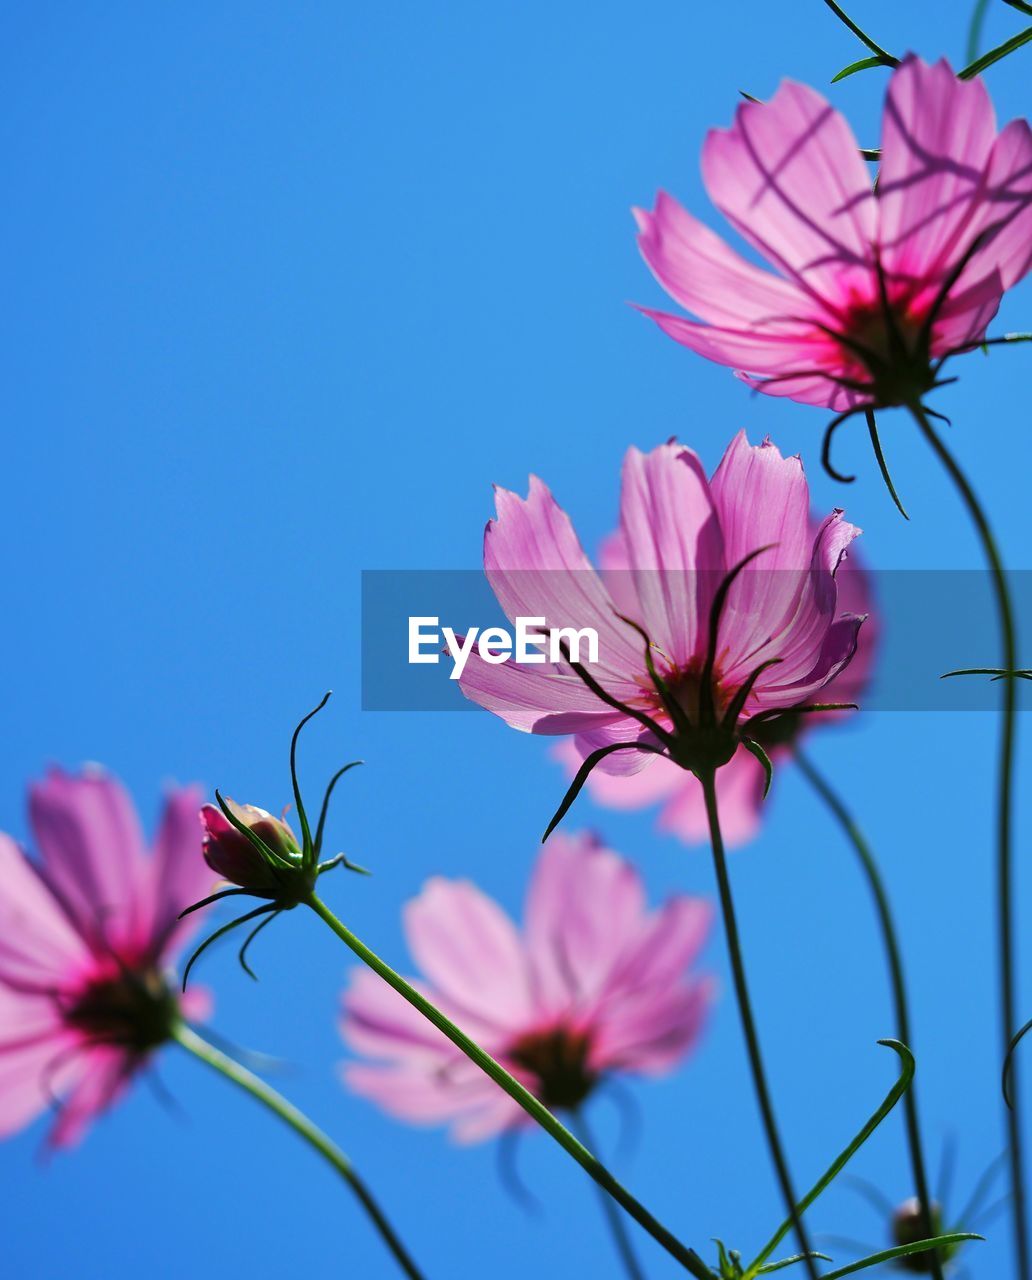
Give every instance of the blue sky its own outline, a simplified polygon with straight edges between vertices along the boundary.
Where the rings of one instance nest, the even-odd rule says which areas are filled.
[[[24,787],[49,764],[100,760],[125,778],[150,821],[165,779],[198,780],[276,810],[289,799],[285,752],[292,723],[330,686],[337,697],[304,742],[304,769],[317,785],[341,759],[367,759],[340,790],[330,838],[376,871],[373,880],[339,877],[328,895],[353,928],[400,963],[399,905],[432,873],[468,875],[517,911],[540,832],[563,786],[542,745],[486,716],[360,712],[360,570],[476,567],[494,481],[521,490],[531,470],[546,478],[592,546],[614,520],[620,456],[676,434],[713,465],[738,427],[805,456],[818,508],[844,503],[876,567],[977,567],[979,551],[948,487],[904,418],[886,416],[883,435],[913,521],[896,516],[859,434],[841,443],[859,482],[842,491],[819,472],[820,412],[763,400],[662,337],[625,304],[661,296],[635,253],[629,208],[665,186],[717,225],[698,180],[698,153],[706,128],[729,121],[740,88],[764,97],[784,74],[820,85],[863,51],[817,0],[777,5],[744,0],[731,4],[385,4],[35,5],[7,15],[0,50],[7,188],[0,215],[5,254],[0,393],[8,432],[2,520],[6,593],[0,828],[25,836]],[[73,1154],[39,1163],[40,1125],[0,1147],[6,1267],[33,1280],[278,1274],[391,1276],[368,1224],[322,1166],[251,1103],[170,1050],[160,1070],[182,1113],[169,1116],[144,1085]],[[995,725],[989,714],[882,714],[813,735],[812,750],[870,831],[898,907],[914,997],[922,1108],[933,1165],[951,1137],[959,1151],[954,1207],[1002,1145],[997,1081],[990,802]],[[338,1087],[335,1012],[349,957],[313,920],[289,917],[259,942],[255,986],[223,951],[205,964],[223,1034],[296,1063],[277,1082],[352,1153],[432,1277],[617,1274],[590,1185],[540,1134],[521,1144],[521,1170],[547,1207],[531,1219],[500,1190],[493,1147],[457,1150],[440,1133],[401,1128]],[[776,1096],[799,1183],[813,1178],[884,1094],[894,1065],[874,1041],[892,1031],[879,944],[863,885],[838,832],[789,768],[777,778],[763,837],[732,860],[748,959]],[[731,1002],[725,994],[699,1052],[670,1080],[631,1086],[643,1127],[633,1154],[616,1158],[617,1115],[603,1099],[594,1112],[603,1147],[637,1193],[696,1244],[716,1234],[749,1251],[780,1216]],[[1026,355],[1020,350],[966,360],[961,383],[941,395],[956,449],[989,502],[1010,563],[1027,568]],[[605,813],[583,799],[574,815],[641,866],[653,893],[714,891],[708,857],[655,834],[649,816]],[[855,16],[890,48],[961,58],[967,6],[855,0]],[[813,1228],[882,1243],[885,1227],[855,1192],[840,1186],[822,1200]],[[900,1119],[892,1119],[857,1165],[894,1200],[910,1193]],[[876,71],[829,90],[873,145],[884,78]],[[1028,51],[988,74],[1002,120],[1027,107]],[[976,1276],[1006,1273],[1009,1243],[1001,1223],[972,1261]],[[997,329],[1028,328],[1029,284],[1007,299]],[[994,42],[1016,28],[1019,16],[994,3],[987,34]],[[649,1277],[675,1275],[672,1264],[642,1240]],[[1019,936],[1023,1014],[1032,1013],[1027,947]],[[715,933],[706,961],[728,987],[723,942]],[[1031,820],[1019,785],[1020,866]]]

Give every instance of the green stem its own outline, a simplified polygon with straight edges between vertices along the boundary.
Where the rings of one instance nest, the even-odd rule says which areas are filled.
[[[909,1010],[900,946],[887,894],[879,869],[867,840],[842,800],[805,754],[796,746],[793,753],[798,767],[833,814],[857,854],[873,897],[889,968],[896,1023],[896,1037],[912,1050]],[[911,1084],[903,1096],[904,1113],[915,1191],[921,1208],[924,1227],[921,1238],[929,1238],[934,1234],[930,1196],[922,1146],[915,1086]],[[942,1262],[937,1253],[929,1257],[930,1269],[936,1280],[943,1280]]]
[[[515,1101],[611,1196],[673,1257],[698,1280],[712,1280],[712,1273],[695,1251],[685,1246],[627,1191],[590,1152],[544,1105],[500,1064],[367,946],[313,893],[306,903],[350,949],[355,955],[424,1016]]]
[[[989,67],[1015,51],[1032,40],[1032,28],[1030,26],[980,57],[957,73],[959,79],[966,80],[974,78]]]
[[[999,927],[999,956],[1001,995],[1002,1050],[1005,1056],[1014,1035],[1016,999],[1014,971],[1014,923],[1012,907],[1012,780],[1015,748],[1017,684],[1012,674],[1003,676],[1003,699],[997,810],[997,908]],[[967,478],[939,436],[921,405],[916,403],[909,407],[921,432],[948,473],[975,526],[990,568],[1003,644],[1003,671],[1013,674],[1017,664],[1016,630],[1005,568],[986,515]],[[1032,1279],[1027,1219],[1018,1082],[1013,1080],[1012,1108],[1004,1108],[1007,1127],[1015,1241],[1020,1280]]]
[[[644,1280],[644,1274],[634,1253],[625,1222],[616,1204],[606,1192],[599,1188],[600,1203],[614,1242],[615,1247],[625,1271],[631,1280]],[[582,1110],[576,1109],[570,1113],[570,1126],[582,1144],[590,1150],[596,1149],[596,1144],[593,1139],[588,1124]]]
[[[967,64],[971,64],[978,58],[981,45],[981,37],[984,21],[990,0],[976,0],[970,20],[966,45],[965,60]]]
[[[797,1200],[778,1129],[768,1086],[748,990],[740,939],[719,819],[715,770],[701,778],[704,793],[717,881],[737,1001],[754,1085],[770,1152],[782,1194],[810,1280],[819,1280],[807,1234],[797,1207]]]
[[[879,57],[885,60],[887,66],[898,66],[898,60],[863,31],[844,11],[834,0],[824,0],[826,5],[863,44]]]
[[[258,1077],[207,1041],[191,1028],[180,1022],[173,1032],[173,1038],[188,1052],[230,1080],[264,1105],[294,1130],[330,1164],[348,1184],[366,1211],[387,1247],[406,1276],[413,1280],[424,1280],[421,1273],[370,1192],[356,1172],[345,1154],[297,1108]]]

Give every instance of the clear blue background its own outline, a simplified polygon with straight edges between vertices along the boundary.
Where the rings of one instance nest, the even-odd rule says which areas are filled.
[[[304,771],[315,787],[342,758],[369,761],[341,787],[330,839],[376,870],[372,881],[339,876],[327,893],[360,934],[401,962],[400,905],[433,872],[471,876],[515,911],[561,779],[542,746],[487,716],[359,713],[359,571],[365,567],[476,567],[494,481],[522,490],[530,469],[546,477],[592,547],[614,521],[621,454],[677,434],[713,465],[739,426],[805,455],[819,508],[845,501],[874,565],[976,567],[979,553],[951,492],[903,417],[885,418],[884,434],[913,522],[896,517],[858,432],[841,449],[862,478],[845,492],[819,472],[820,412],[748,396],[729,374],[676,348],[625,305],[661,297],[636,254],[629,211],[663,184],[716,224],[697,177],[704,130],[729,121],[739,88],[767,96],[783,74],[821,85],[863,51],[817,0],[716,4],[47,4],[7,10],[0,45],[3,281],[2,336],[4,640],[0,826],[24,837],[24,785],[52,762],[102,761],[125,778],[151,821],[164,779],[196,779],[275,809],[287,801],[286,746],[292,723],[329,686],[338,695],[304,742]],[[42,1123],[0,1148],[4,1273],[38,1280],[241,1275],[393,1276],[392,1267],[355,1205],[307,1150],[229,1086],[170,1050],[159,1067],[183,1114],[168,1116],[144,1084],[73,1153],[39,1163]],[[991,877],[992,716],[884,714],[813,736],[813,751],[860,813],[882,859],[903,926],[915,1002],[922,1105],[933,1166],[951,1135],[960,1155],[953,1209],[1001,1145]],[[400,1127],[338,1087],[336,1008],[349,957],[313,920],[294,916],[261,939],[256,987],[224,950],[205,964],[223,1034],[297,1063],[281,1085],[348,1147],[433,1278],[617,1275],[590,1184],[541,1134],[522,1143],[521,1170],[547,1207],[531,1219],[499,1189],[494,1148],[455,1149],[442,1134]],[[814,1177],[886,1090],[895,1062],[873,1042],[892,1030],[878,936],[850,851],[797,775],[779,776],[762,838],[733,860],[749,964],[775,1091],[799,1183]],[[730,999],[723,998],[699,1052],[669,1081],[632,1086],[644,1125],[634,1156],[613,1161],[642,1199],[704,1251],[712,1234],[750,1251],[780,1215]],[[1011,563],[1027,564],[1027,358],[1018,350],[966,360],[962,382],[939,400],[957,422],[951,439],[991,506]],[[582,800],[576,812],[643,868],[653,892],[713,890],[708,857],[653,833],[651,816],[606,814]],[[892,49],[961,56],[967,4],[854,2],[855,15]],[[895,1201],[910,1193],[900,1120],[891,1120],[857,1163]],[[844,1186],[821,1202],[813,1227],[883,1243],[886,1225]],[[872,72],[829,91],[873,145],[884,75]],[[1002,119],[1027,108],[1028,50],[988,75]],[[1001,1222],[969,1261],[976,1277],[1009,1274],[1009,1239]],[[1009,297],[996,329],[1028,327],[1029,285]],[[1020,17],[996,3],[986,33],[994,42],[1018,27]],[[617,1117],[603,1100],[594,1115],[607,1154],[616,1147]],[[680,1274],[642,1238],[649,1277]],[[715,933],[706,962],[727,983],[723,941]],[[1019,786],[1024,864],[1032,820]]]

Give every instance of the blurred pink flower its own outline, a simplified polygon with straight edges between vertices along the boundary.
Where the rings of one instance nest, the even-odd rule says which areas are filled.
[[[624,461],[619,532],[608,548],[611,566],[617,557],[628,568],[599,575],[584,553],[569,520],[545,486],[532,476],[527,500],[500,488],[496,493],[497,518],[488,524],[484,544],[485,573],[507,617],[545,617],[545,628],[595,628],[600,651],[590,670],[605,693],[669,731],[675,726],[648,672],[641,635],[619,615],[639,625],[649,637],[653,659],[694,732],[677,735],[677,763],[690,769],[694,738],[709,752],[714,736],[700,727],[707,694],[723,723],[734,722],[718,744],[729,760],[758,715],[767,718],[807,703],[850,662],[862,618],[839,608],[836,573],[850,542],[860,532],[836,510],[814,529],[810,519],[808,486],[799,457],[784,458],[771,442],[751,447],[742,431],[732,442],[710,481],[693,451],[671,441],[645,454],[630,448]],[[491,663],[474,651],[461,677],[462,693],[518,729],[539,734],[572,735],[579,756],[626,743],[643,749],[616,751],[599,762],[606,772],[627,774],[665,763],[652,753],[659,739],[634,716],[605,702],[565,664]],[[721,611],[715,646],[710,635],[712,607],[719,588],[733,568],[760,551],[755,563],[733,581]]]
[[[702,788],[695,776],[666,760],[657,759],[649,770],[632,776],[615,776],[596,769],[587,784],[596,803],[617,810],[635,810],[659,804],[658,828],[690,844],[706,843],[710,837]],[[847,666],[825,686],[821,696],[831,702],[859,703],[869,685],[877,652],[880,625],[876,612],[872,611],[871,582],[862,564],[853,553],[837,574],[839,603],[845,612],[865,616],[854,657]],[[760,824],[765,778],[761,764],[741,746],[730,762],[717,772],[716,783],[723,838],[729,847],[743,844],[755,837]],[[769,725],[768,733],[759,725],[756,735],[775,765],[790,755],[791,746],[810,730],[828,722],[837,713],[829,713],[814,722],[814,717],[786,717]],[[599,558],[604,577],[627,569],[617,536],[606,540]],[[571,741],[562,741],[551,752],[572,778],[581,764],[581,755]]]
[[[213,875],[201,857],[200,793],[191,787],[169,793],[150,857],[145,856],[143,838],[132,802],[119,782],[94,768],[76,776],[56,770],[30,789],[28,808],[42,861],[31,861],[11,837],[0,833],[0,1137],[14,1133],[51,1105],[58,1111],[49,1139],[54,1147],[76,1143],[97,1115],[111,1105],[167,1035],[181,1008],[185,1016],[204,1016],[208,998],[178,1001],[164,972],[197,924],[196,915],[179,922],[178,913],[209,891]]]
[[[710,131],[702,151],[702,174],[710,198],[737,231],[766,259],[774,271],[753,266],[667,194],[660,192],[653,213],[637,210],[640,251],[664,289],[698,321],[645,308],[667,334],[704,357],[737,370],[746,382],[766,393],[843,412],[852,408],[907,403],[922,396],[936,381],[939,360],[979,343],[1006,290],[1019,281],[1032,265],[1032,135],[1025,120],[1014,120],[998,133],[990,99],[982,77],[960,82],[944,60],[931,67],[909,56],[892,75],[884,111],[876,190],[847,121],[812,88],[786,80],[769,102],[740,104],[730,129]]]
[[[409,948],[428,981],[420,989],[551,1108],[577,1108],[606,1077],[623,1072],[657,1076],[672,1069],[697,1041],[713,991],[713,981],[689,972],[708,934],[712,912],[706,901],[678,894],[656,911],[648,911],[642,882],[634,869],[590,835],[554,835],[542,850],[530,884],[522,934],[499,906],[469,882],[433,878],[404,911]],[[342,1070],[347,1085],[394,1115],[410,1122],[448,1123],[456,1139],[469,1143],[523,1124],[526,1114],[414,1009],[368,969],[356,969],[343,1002],[342,1034],[351,1048],[377,1063],[348,1063]]]

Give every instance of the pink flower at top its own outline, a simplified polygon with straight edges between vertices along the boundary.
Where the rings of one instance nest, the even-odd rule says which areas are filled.
[[[96,1116],[112,1104],[169,1033],[179,1015],[202,1016],[206,998],[178,1001],[165,972],[195,927],[195,915],[179,922],[178,913],[210,891],[213,875],[201,857],[200,794],[192,787],[169,793],[151,853],[147,858],[137,815],[121,784],[93,768],[77,776],[55,770],[29,790],[30,817],[42,860],[33,862],[10,837],[0,833],[0,1137],[15,1132],[49,1107],[57,1110],[49,1141],[56,1147],[76,1143]]]
[[[702,151],[702,177],[715,206],[773,269],[755,267],[664,192],[652,212],[637,210],[640,250],[661,285],[693,318],[645,310],[668,335],[704,357],[737,370],[747,383],[765,393],[840,411],[914,402],[935,384],[941,360],[980,342],[1006,291],[1023,278],[1032,263],[1032,135],[1025,120],[1014,120],[998,133],[990,97],[981,78],[959,81],[944,60],[931,67],[909,56],[892,75],[885,106],[876,189],[847,122],[817,91],[787,80],[768,103],[742,103],[730,129],[710,131]]]
[[[630,776],[617,776],[596,770],[587,785],[595,802],[617,810],[635,810],[659,804],[658,828],[692,845],[708,841],[709,831],[702,788],[694,775],[665,760],[658,760],[645,772]],[[877,652],[879,630],[877,615],[872,613],[871,586],[868,574],[851,551],[849,562],[839,569],[837,580],[840,606],[847,612],[867,618],[859,634],[856,652],[849,665],[823,689],[822,697],[831,702],[860,703],[869,685]],[[765,783],[764,769],[748,751],[740,747],[730,762],[717,773],[716,783],[723,838],[729,847],[743,844],[755,837],[760,824]],[[789,757],[791,746],[812,728],[817,728],[838,713],[830,713],[814,722],[813,717],[787,717],[771,725],[768,734],[760,727],[757,735],[774,765]],[[618,538],[609,538],[599,556],[604,576],[626,571]],[[553,755],[573,777],[581,763],[581,755],[568,739],[554,748]]]
[[[835,574],[857,530],[837,510],[815,527],[810,520],[808,487],[799,457],[785,458],[771,442],[751,447],[743,431],[732,441],[711,480],[692,451],[672,441],[645,454],[630,448],[623,469],[618,554],[626,569],[601,576],[590,564],[567,517],[542,482],[532,477],[527,500],[501,489],[496,492],[497,518],[488,524],[484,544],[485,573],[507,617],[544,617],[544,630],[593,628],[599,637],[598,661],[590,670],[608,703],[566,664],[493,663],[474,651],[461,676],[462,693],[521,731],[572,737],[578,755],[613,774],[663,766],[657,750],[692,772],[725,764],[761,724],[770,735],[780,714],[810,703],[850,661],[863,618],[842,610]],[[650,655],[670,697],[662,698],[648,669],[642,634],[648,637]],[[734,579],[720,609],[719,594],[733,570],[752,555],[756,559]],[[717,729],[707,729],[707,707],[720,720]]]
[[[498,905],[470,882],[433,878],[404,911],[409,948],[426,978],[420,989],[551,1108],[578,1108],[604,1078],[629,1072],[653,1076],[670,1071],[696,1043],[713,993],[712,981],[691,971],[710,928],[711,910],[706,901],[678,894],[657,910],[649,911],[641,879],[632,867],[590,835],[553,836],[541,853],[529,889],[522,933]],[[411,1006],[368,969],[356,969],[343,1003],[342,1035],[353,1050],[374,1062],[346,1064],[343,1076],[352,1090],[376,1102],[391,1114],[411,1122],[449,1124],[456,1139],[470,1143],[524,1123],[524,1112]]]

